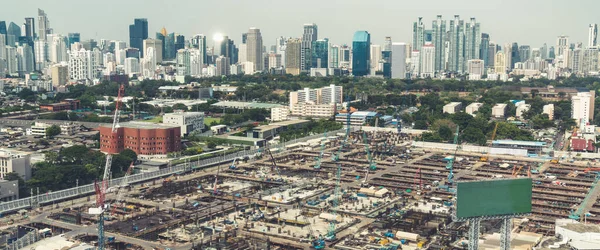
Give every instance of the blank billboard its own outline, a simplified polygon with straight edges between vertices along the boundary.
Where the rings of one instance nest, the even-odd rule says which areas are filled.
[[[529,178],[520,178],[518,179],[507,179],[491,180],[468,182],[458,182],[457,187],[456,214],[457,219],[462,220],[475,217],[517,215],[530,213],[532,208],[532,180]]]

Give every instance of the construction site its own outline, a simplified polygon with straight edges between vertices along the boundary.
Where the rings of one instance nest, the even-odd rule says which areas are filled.
[[[533,184],[531,196],[531,212],[511,220],[512,246],[516,249],[528,249],[554,238],[557,220],[568,219],[594,224],[599,224],[600,205],[598,198],[600,191],[596,186],[600,177],[599,170],[582,163],[567,163],[558,158],[552,160],[462,151],[457,128],[452,149],[446,150],[415,146],[412,134],[398,131],[351,128],[349,118],[344,132],[327,133],[302,142],[280,145],[276,143],[260,148],[248,155],[221,158],[193,168],[186,163],[166,169],[148,179],[129,179],[133,163],[123,178],[111,180],[112,153],[107,155],[103,178],[93,185],[93,192],[79,193],[40,206],[38,198],[27,201],[31,209],[11,210],[1,221],[7,223],[0,232],[0,240],[6,249],[19,249],[37,244],[73,249],[310,249],[468,249],[469,245],[469,223],[455,221],[457,182],[497,179],[531,178]],[[500,219],[481,220],[480,232],[476,240],[483,249],[496,249],[501,246]],[[113,133],[119,122],[118,110],[124,88],[120,88],[113,125]]]

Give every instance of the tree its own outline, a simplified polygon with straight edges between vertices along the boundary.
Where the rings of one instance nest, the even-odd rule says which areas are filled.
[[[173,109],[176,110],[180,110],[187,111],[188,109],[188,107],[184,104],[180,103],[176,103],[178,104],[173,105]]]
[[[57,125],[53,125],[49,127],[47,127],[45,133],[46,131],[46,137],[49,138],[53,138],[55,136],[60,134],[61,132],[61,128]]]
[[[450,141],[454,137],[453,132],[448,126],[444,125],[442,126],[440,126],[438,132],[439,136],[446,141]]]
[[[215,149],[217,145],[215,142],[211,141],[208,141],[210,142],[206,142],[208,143],[206,144],[208,148],[213,149]]]
[[[132,162],[137,162],[137,155],[133,150],[129,149],[125,149],[119,154],[126,157],[130,159],[131,159]]]

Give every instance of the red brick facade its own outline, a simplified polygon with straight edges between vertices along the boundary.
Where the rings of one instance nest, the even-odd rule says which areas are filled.
[[[49,111],[53,112],[57,112],[69,110],[75,110],[80,109],[80,101],[75,99],[66,99],[59,103],[48,104],[44,105],[40,105],[40,109]]]
[[[109,153],[119,153],[126,149],[130,149],[134,151],[139,155],[165,155],[171,152],[176,152],[181,150],[181,136],[180,127],[175,127],[167,128],[163,127],[151,128],[129,127],[125,126],[117,128],[117,131],[113,137],[110,127],[101,126],[99,129],[100,131],[100,148],[102,152]]]

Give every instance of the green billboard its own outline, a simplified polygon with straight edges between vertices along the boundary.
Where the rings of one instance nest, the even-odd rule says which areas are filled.
[[[521,178],[517,179],[505,179],[467,182],[457,182],[456,219],[463,220],[475,217],[492,216],[501,216],[525,214],[530,213],[532,209],[532,180],[529,178]]]

